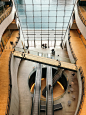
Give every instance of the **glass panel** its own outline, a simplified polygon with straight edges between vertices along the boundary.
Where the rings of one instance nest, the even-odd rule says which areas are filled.
[[[21,23],[22,22],[26,22],[26,17],[19,17]]]
[[[41,11],[37,11],[39,12],[34,12],[34,16],[39,16],[41,17]],[[35,18],[36,17],[34,17],[34,18]]]
[[[56,12],[54,11],[50,11],[49,14],[49,16],[56,16]]]
[[[49,10],[52,10],[50,11],[55,10],[56,11],[57,10],[57,6],[55,5],[50,5],[49,8]]]
[[[42,11],[42,16],[48,16],[48,11]]]
[[[25,16],[26,18],[26,16],[25,12],[18,12],[19,18],[21,17],[19,16]]]
[[[21,27],[27,27],[26,23],[21,23]]]
[[[56,17],[49,17],[49,22],[56,22]]]
[[[43,1],[37,0],[15,0],[16,6],[18,12],[19,20],[21,24],[20,24],[22,28],[22,30],[27,30],[27,29],[32,31],[32,29],[34,34],[36,30],[36,29],[41,30],[43,34],[43,30],[47,30],[46,31],[47,34],[49,30],[52,30],[53,32],[51,36],[51,31],[49,36],[43,36],[39,35],[39,33],[36,33],[35,37],[37,38],[37,37],[39,38],[35,40],[37,40],[41,38],[41,36],[43,40],[45,38],[47,39],[48,37],[52,40],[54,40],[54,37],[59,37],[56,39],[60,40],[62,36],[60,35],[55,35],[53,34],[60,33],[58,34],[62,33],[66,33],[63,30],[66,30],[68,25],[68,24],[71,14],[73,7],[73,2],[76,0],[65,0],[67,1],[63,0],[41,0]],[[56,32],[55,30],[62,30],[60,31]],[[28,24],[26,24],[22,22],[26,22]],[[30,35],[28,36],[32,38],[32,36]],[[33,38],[34,40],[34,37]]]
[[[42,28],[44,29],[48,28],[48,23],[42,23]]]
[[[49,28],[53,28],[51,29],[55,28],[55,23],[49,23]]]
[[[40,0],[33,0],[33,4],[40,4]]]
[[[34,22],[41,22],[41,17],[35,17],[34,20]]]
[[[34,5],[34,11],[40,11],[41,9],[41,5]]]
[[[48,10],[49,9],[49,5],[42,5],[42,10]]]
[[[28,19],[28,22],[33,22],[33,17],[28,17],[27,21]]]
[[[57,22],[63,22],[63,17],[57,17]]]
[[[64,17],[64,22],[69,22],[70,17]]]
[[[55,27],[62,27],[63,25],[63,23],[57,23],[57,26]]]
[[[17,8],[18,11],[21,12],[25,12],[26,11],[25,6],[26,5],[18,5]]]
[[[33,11],[33,5],[26,5],[26,11]]]
[[[29,27],[34,28],[34,23],[27,23],[28,28],[31,28]]]
[[[57,10],[63,10],[64,12],[64,7],[66,6],[63,5],[58,5]]]
[[[70,16],[71,12],[72,11],[65,11],[65,16]]]
[[[44,4],[49,4],[49,0],[42,0],[41,3]]]
[[[42,22],[48,22],[48,17],[42,17]]]
[[[67,29],[68,23],[64,23],[64,27],[66,27]]]
[[[27,4],[32,4],[32,0],[29,0],[29,3],[28,2],[28,0],[25,0],[25,4]]]
[[[72,11],[73,7],[73,5],[66,5],[65,8],[65,10],[69,10]]]
[[[33,12],[26,12],[27,18],[28,18],[32,16],[33,18]]]
[[[35,30],[37,28],[41,28],[41,23],[35,23]]]
[[[58,11],[57,14],[57,16],[64,16],[64,11]]]

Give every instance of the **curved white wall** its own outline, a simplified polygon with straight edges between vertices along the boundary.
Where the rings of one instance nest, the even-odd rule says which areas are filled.
[[[68,55],[70,59],[71,63],[75,63],[75,61],[72,54],[69,44],[69,43],[68,39],[66,43]]]
[[[71,29],[74,19],[73,14],[73,13],[72,11],[72,17],[71,15],[69,22],[70,20],[66,33],[65,34],[64,43],[64,47],[68,39],[69,29],[69,25]]]
[[[18,70],[21,59],[17,58],[15,58],[12,54],[11,61],[10,66],[11,64],[10,68],[11,66],[11,78],[12,84],[11,95],[11,99],[10,108],[9,115],[19,115],[19,95],[18,90],[17,77]]]
[[[1,38],[4,32],[8,26],[13,20],[14,18],[15,10],[14,1],[12,0],[13,4],[12,10],[9,16],[5,18],[1,24],[0,25],[0,40],[1,42]]]
[[[74,115],[78,115],[77,114],[81,100],[82,94],[82,85],[81,76],[79,70],[77,70],[77,76],[79,88],[79,92],[78,101],[77,107]]]
[[[76,3],[75,8],[75,17],[76,23],[80,31],[86,40],[86,27],[85,26],[81,20],[78,13],[78,8]]]

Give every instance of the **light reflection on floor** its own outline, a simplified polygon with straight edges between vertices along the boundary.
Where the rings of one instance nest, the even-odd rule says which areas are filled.
[[[66,90],[62,89],[61,85],[58,83],[57,82],[53,89],[53,98],[56,98],[63,94],[65,91]],[[42,77],[41,84],[41,97],[44,98],[45,98],[42,94],[42,92],[46,85],[46,78],[43,79]],[[31,88],[31,93],[35,92],[34,91],[34,83]]]

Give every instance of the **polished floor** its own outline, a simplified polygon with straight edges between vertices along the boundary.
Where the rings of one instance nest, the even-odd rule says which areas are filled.
[[[10,54],[13,49],[11,45],[10,46],[10,41],[13,41],[14,44],[17,40],[17,38],[16,38],[18,35],[18,31],[14,31],[12,35],[11,36],[11,37],[7,43],[7,44],[4,50],[3,51],[3,52],[0,58],[0,115],[5,115],[7,103],[8,98],[8,94],[9,80],[9,67],[8,69],[9,65],[9,60]]]
[[[8,71],[8,63],[10,51],[12,51],[12,47],[10,45],[10,41],[14,41],[15,43],[16,39],[17,35],[18,37],[18,31],[17,31],[13,33],[10,39],[7,44],[7,45],[2,54],[0,60],[0,83],[1,81],[0,86],[0,95],[1,93],[0,99],[0,103],[5,103],[3,104],[4,105],[0,104],[0,108],[3,108],[1,109],[0,110],[0,114],[3,115],[5,114],[6,107],[7,103],[8,93],[8,86],[9,82],[8,80],[9,76]],[[30,103],[29,102],[28,104],[29,98],[28,99],[30,92],[30,90],[29,89],[27,79],[28,81],[29,74],[32,70],[35,65],[36,68],[36,63],[31,62],[27,61],[22,61],[21,64],[23,66],[20,66],[18,76],[19,93],[20,99],[20,115],[22,115],[30,113],[31,109],[30,105],[31,105],[31,101],[30,99]],[[70,31],[72,47],[76,56],[78,59],[77,64],[78,66],[82,66],[84,73],[85,76],[86,74],[86,65],[85,67],[86,63],[86,49],[83,44],[80,38],[79,37],[78,32],[77,34],[76,30],[72,30]],[[62,99],[57,102],[61,102],[61,100],[64,107],[62,111],[58,111],[58,114],[63,115],[69,115],[70,112],[70,115],[73,115],[74,111],[74,108],[77,103],[78,90],[76,89],[74,91],[74,95],[76,95],[76,100],[74,101],[72,101],[72,103],[71,107],[67,106],[68,102],[68,100],[72,100],[72,95],[73,95],[72,93],[68,94],[68,92],[66,97],[65,95],[65,98],[60,98]],[[59,47],[55,48],[55,49],[57,53],[55,54],[58,55],[62,57],[62,56],[68,58],[68,56],[66,50],[63,50]],[[83,109],[82,107],[81,115],[85,115],[86,111],[85,113],[85,107],[86,103],[84,102],[86,102],[84,99]],[[50,49],[43,49],[35,48],[36,51],[40,51],[49,52],[52,50]],[[75,89],[75,87],[77,83],[78,82],[74,82],[75,86],[73,86]],[[63,102],[64,99],[67,101],[65,102]],[[57,112],[55,112],[55,115],[57,115]],[[29,104],[29,105],[27,108],[26,104],[27,105]],[[32,49],[34,50],[34,48],[29,48]],[[71,74],[70,71],[69,74]],[[27,90],[28,90],[28,92],[26,91]],[[8,74],[8,78],[7,76]],[[75,79],[74,77],[73,79]],[[82,52],[83,51],[85,52]],[[26,90],[25,89],[26,88]]]
[[[29,96],[31,96],[30,90],[28,85],[28,81],[29,75],[31,72],[32,70],[33,72],[33,68],[37,66],[35,65],[38,64],[33,62],[24,60],[22,61],[21,61],[18,73],[18,81],[19,95],[19,103],[20,101],[19,108],[19,115],[23,115],[30,114],[31,110],[32,103],[30,102],[33,101],[29,99]],[[56,55],[60,55],[61,57],[64,56],[65,57],[65,61],[68,61],[69,63],[68,56],[68,55],[66,51],[67,50],[63,50],[59,47],[55,48],[56,52],[57,50]],[[51,48],[43,49],[38,47],[36,48],[31,48],[30,46],[30,50],[43,52],[47,52],[45,53],[51,52]],[[63,59],[64,61],[64,58]]]
[[[67,78],[69,82],[67,83],[71,84],[73,79],[74,81],[74,85],[72,87],[74,91],[72,93],[71,90],[69,94],[68,91],[69,89],[70,91],[70,87],[68,87],[67,91],[64,93],[61,91],[59,85],[58,87],[58,83],[55,89],[53,90],[54,92],[54,96],[55,96],[54,100],[54,104],[58,103],[62,103],[63,109],[60,111],[55,111],[54,113],[55,115],[59,114],[60,115],[74,115],[74,113],[76,109],[78,98],[78,86],[77,77],[75,76],[76,77],[71,76],[72,72],[70,71],[68,72],[67,70],[65,71],[68,77],[69,78]],[[19,109],[20,107],[19,111],[20,115],[25,115],[30,113],[31,112],[31,100],[29,100],[29,97],[31,93],[30,92],[29,86],[28,85],[28,81],[29,75],[31,72],[32,70],[33,72],[33,68],[36,67],[36,63],[28,61],[23,60],[20,65],[18,75],[18,82],[19,94],[20,100],[19,100],[20,102]],[[56,55],[61,55],[59,56],[63,57],[63,61],[65,56],[65,58],[68,58],[68,55],[65,49],[63,50],[59,47],[57,47],[56,49],[55,47]],[[46,52],[51,52],[51,48],[43,49],[38,47],[36,48],[30,48],[31,51],[31,49],[35,51],[45,52],[48,53]],[[68,106],[68,101],[70,100],[71,102],[71,106]],[[72,96],[74,95],[75,96],[75,100],[73,100]],[[45,115],[46,114],[42,112],[41,115]],[[65,94],[62,97],[61,96],[60,98],[61,94]],[[71,61],[67,60],[65,60],[69,62]],[[42,104],[44,105],[45,102]],[[44,65],[43,65],[44,67],[46,66]],[[42,83],[45,84],[45,83],[46,82]],[[42,89],[44,87],[43,85]],[[41,98],[42,100],[44,99],[42,98]],[[45,101],[45,99],[43,100]],[[30,103],[28,103],[29,101]]]
[[[78,65],[76,66],[81,66],[83,70],[85,78],[85,96],[86,94],[86,49],[83,44],[81,38],[80,40],[79,35],[76,30],[71,30],[70,33],[71,39],[70,39],[72,46],[74,52],[77,58],[78,59],[76,63]],[[80,115],[86,115],[86,97],[85,97],[82,108],[81,113]]]
[[[63,94],[65,90],[63,89],[62,88],[57,82],[53,89],[53,98],[56,98],[62,95]],[[42,81],[41,79],[41,98],[45,98],[42,94],[42,92],[46,85],[46,78],[45,77]],[[31,91],[32,94],[34,91],[34,86]]]

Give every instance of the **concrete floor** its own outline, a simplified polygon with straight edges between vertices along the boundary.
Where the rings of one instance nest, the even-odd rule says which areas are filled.
[[[18,81],[19,95],[19,115],[30,115],[31,113],[31,109],[32,103],[31,94],[29,89],[28,82],[29,73],[32,71],[33,67],[33,66],[37,65],[35,63],[24,60],[22,60],[19,68],[18,77]]]

